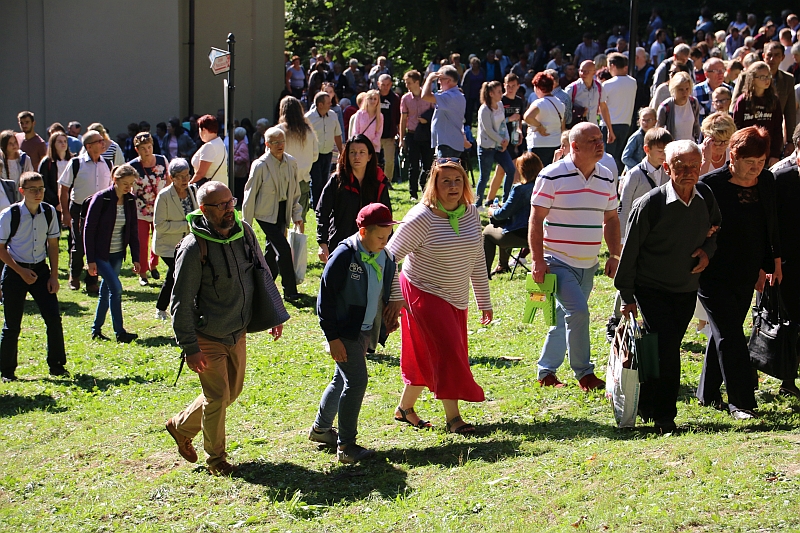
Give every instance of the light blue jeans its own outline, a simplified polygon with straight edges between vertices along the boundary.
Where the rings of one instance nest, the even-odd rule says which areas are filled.
[[[480,172],[479,180],[476,190],[476,205],[480,207],[483,203],[485,197],[486,187],[491,181],[491,174],[492,166],[495,161],[504,169],[506,176],[505,175],[503,200],[505,201],[510,193],[516,173],[514,163],[508,150],[501,151],[494,148],[483,148],[478,145],[478,157]]]
[[[556,317],[557,325],[549,328],[538,365],[538,378],[542,379],[548,374],[554,374],[564,361],[565,354],[569,355],[570,366],[578,380],[594,372],[594,365],[591,361],[591,351],[589,329],[590,316],[589,315],[588,300],[593,287],[593,281],[598,265],[583,269],[570,266],[550,256],[545,257],[551,273],[557,276],[556,307]]]
[[[347,362],[337,362],[333,378],[323,393],[314,425],[317,430],[324,431],[332,427],[334,419],[338,412],[339,420],[339,430],[338,445],[343,446],[356,442],[358,418],[368,382],[368,376],[365,356],[370,340],[371,331],[362,331],[356,341],[340,338],[345,347],[347,354]]]
[[[96,259],[97,271],[102,278],[92,332],[94,334],[99,334],[104,323],[110,307],[113,328],[116,335],[124,334],[121,299],[122,293],[122,286],[119,276],[125,252],[109,253],[109,261]]]

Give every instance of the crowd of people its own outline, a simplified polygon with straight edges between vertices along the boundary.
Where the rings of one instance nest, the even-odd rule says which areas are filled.
[[[225,410],[241,392],[246,361],[246,332],[268,330],[278,340],[287,316],[283,302],[301,299],[286,230],[304,233],[309,210],[316,218],[317,254],[324,267],[316,305],[320,324],[336,367],[308,435],[311,441],[336,447],[340,462],[355,463],[375,453],[356,444],[358,417],[368,380],[365,356],[399,328],[403,389],[393,418],[421,430],[434,426],[414,410],[424,387],[442,400],[448,432],[472,435],[477,427],[462,419],[458,401],[479,402],[485,398],[469,367],[467,329],[470,285],[484,325],[494,318],[488,279],[508,271],[513,249],[540,284],[548,273],[556,275],[556,324],[548,330],[538,363],[538,383],[544,387],[565,387],[557,374],[566,357],[582,391],[604,389],[592,358],[589,303],[603,240],[610,254],[602,269],[619,291],[607,326],[612,333],[622,316],[640,317],[648,331],[658,333],[659,377],[643,383],[639,415],[662,433],[676,430],[681,341],[693,316],[701,320],[709,340],[697,395],[701,404],[728,411],[740,421],[758,416],[746,339],[741,328],[754,292],[779,283],[791,318],[800,322],[800,267],[796,266],[796,202],[800,200],[798,100],[800,52],[798,16],[786,12],[783,26],[742,15],[715,34],[713,21],[704,9],[691,38],[670,35],[655,9],[643,41],[631,40],[619,26],[599,41],[587,33],[572,55],[538,40],[510,58],[497,49],[463,63],[458,53],[431,62],[423,72],[411,68],[399,78],[385,52],[372,64],[350,59],[347,68],[314,49],[306,67],[300,57],[287,54],[285,91],[273,122],[243,118],[227,136],[220,113],[150,125],[133,123],[116,143],[101,124],[51,124],[47,142],[38,135],[33,112],[18,114],[19,130],[0,132],[0,253],[5,320],[0,343],[0,371],[4,382],[14,382],[23,303],[30,292],[47,325],[50,374],[68,377],[58,299],[58,236],[68,228],[69,288],[99,296],[90,335],[96,341],[110,341],[102,330],[109,309],[116,342],[132,343],[138,336],[123,326],[121,267],[128,251],[142,287],[160,277],[159,262],[168,266],[155,309],[157,319],[170,320],[188,367],[199,374],[203,393],[165,425],[184,459],[199,460],[191,440],[202,430],[211,473],[232,474],[225,448]],[[394,220],[389,190],[407,178],[413,207],[400,221]],[[800,398],[794,379],[786,379],[779,391]],[[250,227],[256,222],[265,235],[263,250]],[[228,176],[228,145],[233,142],[234,176]],[[477,159],[478,182],[469,181]],[[273,280],[281,277],[282,299]]]

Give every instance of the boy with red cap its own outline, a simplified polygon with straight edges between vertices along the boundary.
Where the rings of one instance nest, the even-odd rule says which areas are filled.
[[[384,343],[389,333],[397,329],[399,323],[384,325],[380,310],[387,304],[396,270],[396,263],[385,247],[395,224],[389,208],[379,203],[373,203],[361,208],[356,219],[358,232],[341,242],[332,253],[323,271],[317,303],[317,313],[336,366],[333,378],[323,394],[315,421],[309,432],[309,440],[337,447],[338,461],[344,463],[354,463],[372,456],[375,452],[357,445],[356,440],[358,417],[368,381],[366,355],[373,327],[380,328],[379,342]],[[339,432],[332,427],[333,419],[339,413]]]

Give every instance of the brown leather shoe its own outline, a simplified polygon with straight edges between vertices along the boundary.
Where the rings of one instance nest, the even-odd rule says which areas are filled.
[[[230,476],[235,473],[239,469],[234,465],[229,463],[225,460],[223,460],[218,463],[208,466],[209,471],[212,475],[219,476]]]
[[[565,386],[556,376],[556,375],[551,373],[546,375],[543,379],[538,380],[540,386],[545,387],[551,386],[557,388],[561,388]]]
[[[86,286],[86,290],[87,294],[94,295],[98,295],[99,293],[99,284],[94,283],[96,284],[88,285]]]
[[[597,377],[594,373],[592,373],[585,376],[579,380],[579,385],[582,391],[587,392],[596,389],[605,389],[605,382]]]
[[[192,444],[192,440],[178,433],[172,420],[170,418],[165,425],[166,429],[176,442],[179,454],[186,460],[191,463],[196,463],[198,459],[198,456]]]

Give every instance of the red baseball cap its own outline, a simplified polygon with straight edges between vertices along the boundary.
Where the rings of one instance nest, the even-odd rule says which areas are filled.
[[[374,225],[383,226],[390,226],[401,223],[392,219],[392,213],[388,207],[381,203],[371,203],[361,209],[356,218],[357,227],[362,228]]]

